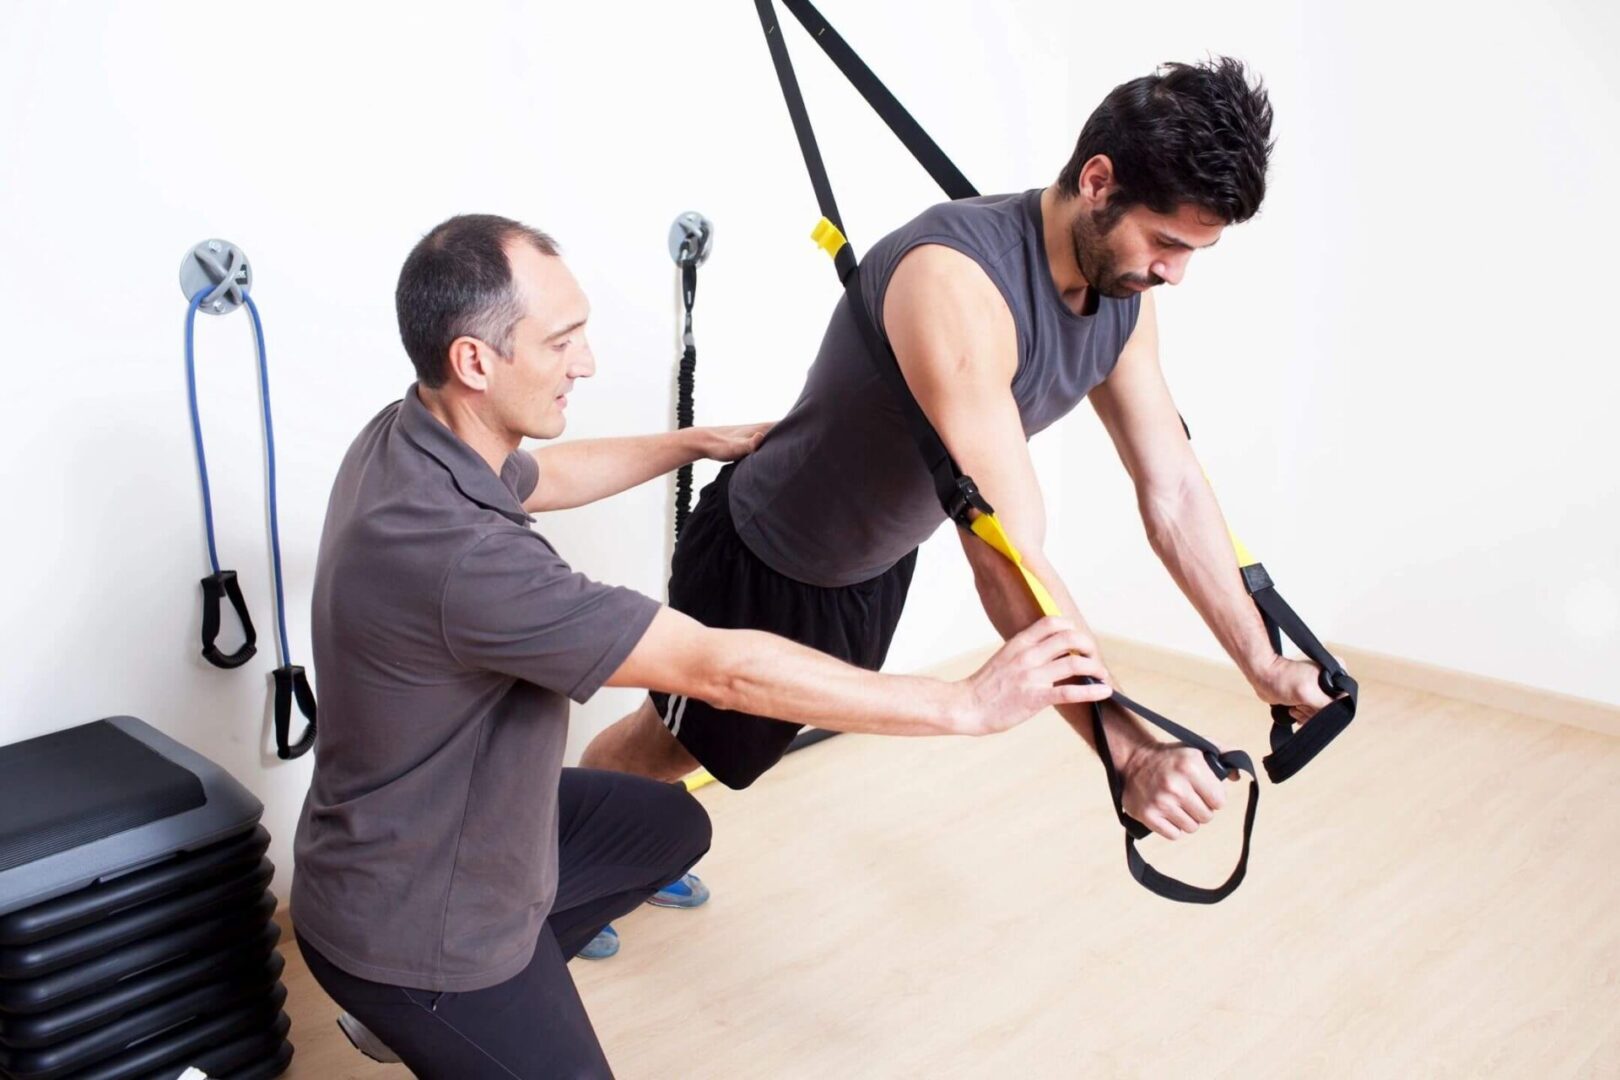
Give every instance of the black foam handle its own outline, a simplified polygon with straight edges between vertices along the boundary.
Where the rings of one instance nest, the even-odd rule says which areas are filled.
[[[211,664],[223,669],[232,669],[242,666],[256,654],[256,633],[234,570],[221,570],[200,580],[204,597],[203,618],[201,632],[202,654]],[[235,652],[228,654],[221,652],[215,643],[221,628],[221,607],[224,599],[229,600],[238,617],[244,633],[244,642]]]
[[[303,667],[296,665],[286,665],[273,670],[275,691],[274,708],[274,723],[278,757],[283,760],[291,760],[302,756],[314,746],[317,728],[317,709],[315,697]],[[295,744],[289,742],[291,711],[294,700],[307,722],[304,732]]]
[[[1270,738],[1272,752],[1261,760],[1271,782],[1280,784],[1299,772],[1348,727],[1355,716],[1360,686],[1275,590],[1275,585],[1261,564],[1255,563],[1242,569],[1244,580],[1261,615],[1274,650],[1281,656],[1281,636],[1286,636],[1319,668],[1318,685],[1333,701],[1296,730],[1287,706],[1272,705],[1270,711],[1273,722]]]

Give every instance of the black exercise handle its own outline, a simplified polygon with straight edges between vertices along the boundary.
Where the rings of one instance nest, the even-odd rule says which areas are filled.
[[[317,709],[315,697],[303,667],[296,665],[285,665],[272,671],[275,687],[274,706],[274,723],[278,757],[283,760],[291,760],[302,756],[314,746],[317,728]],[[291,709],[294,699],[307,722],[304,733],[295,744],[289,744]]]
[[[211,664],[223,669],[232,669],[242,666],[256,654],[256,632],[234,570],[221,570],[200,580],[204,597],[203,618],[201,632],[202,654]],[[238,617],[244,633],[244,642],[235,652],[228,654],[221,652],[216,645],[216,639],[221,629],[221,601],[228,598]]]
[[[1145,888],[1159,896],[1176,902],[1210,904],[1219,902],[1236,890],[1245,878],[1258,802],[1259,787],[1252,759],[1242,750],[1222,751],[1203,737],[1135,702],[1116,690],[1110,699],[1170,734],[1180,745],[1201,751],[1211,770],[1224,781],[1233,773],[1247,773],[1250,779],[1249,796],[1244,818],[1242,848],[1236,865],[1224,883],[1214,887],[1195,886],[1164,874],[1147,863],[1136,847],[1136,842],[1150,834],[1150,829],[1124,811],[1123,805],[1124,781],[1114,764],[1103,726],[1101,703],[1092,703],[1093,729],[1099,755],[1103,762],[1116,813],[1126,833],[1125,845],[1128,869],[1134,879]]]
[[[1280,595],[1264,566],[1257,562],[1241,568],[1244,583],[1259,610],[1274,651],[1282,655],[1281,636],[1287,636],[1305,656],[1319,667],[1318,685],[1333,701],[1296,730],[1287,706],[1273,705],[1270,710],[1273,722],[1269,740],[1273,751],[1261,760],[1271,782],[1280,784],[1299,772],[1349,726],[1355,715],[1359,694],[1359,684],[1331,654]]]

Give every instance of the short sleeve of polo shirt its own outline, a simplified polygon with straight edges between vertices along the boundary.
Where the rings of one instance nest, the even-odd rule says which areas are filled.
[[[533,493],[538,485],[538,463],[531,453],[521,450],[517,450],[512,452],[504,462],[501,472],[502,478],[514,492],[520,502],[526,501]]]
[[[443,594],[442,627],[447,646],[458,661],[471,668],[502,673],[566,695],[580,704],[588,700],[634,649],[661,605],[634,590],[600,584],[573,570],[538,534],[517,527],[492,532],[467,551],[449,573]]]

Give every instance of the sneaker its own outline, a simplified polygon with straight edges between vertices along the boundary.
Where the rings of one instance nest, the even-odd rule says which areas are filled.
[[[368,1058],[383,1064],[399,1063],[402,1059],[350,1013],[344,1012],[338,1017],[337,1024],[353,1046]]]
[[[616,954],[620,947],[619,935],[609,923],[583,948],[577,954],[580,958],[592,960],[606,959]]]
[[[694,908],[707,902],[710,897],[710,890],[696,875],[689,873],[659,889],[646,902],[656,906],[672,908]]]

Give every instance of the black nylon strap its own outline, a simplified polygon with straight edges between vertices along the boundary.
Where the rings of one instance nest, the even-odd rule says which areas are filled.
[[[825,168],[771,0],[755,0],[773,62],[815,193],[820,212],[842,232],[843,227]],[[855,257],[851,250],[849,257],[849,268],[853,269]],[[840,266],[841,280],[849,275]]]
[[[1259,610],[1273,648],[1281,656],[1281,637],[1285,635],[1320,669],[1319,686],[1333,700],[1297,730],[1286,706],[1272,706],[1271,752],[1261,762],[1273,783],[1282,783],[1296,774],[1341,733],[1354,720],[1359,694],[1359,685],[1277,592],[1267,570],[1258,562],[1242,568],[1243,580]]]
[[[808,0],[782,0],[784,4],[849,81],[952,201],[980,194],[936,143]]]
[[[204,600],[201,632],[202,654],[211,664],[223,669],[232,669],[242,666],[256,654],[256,633],[235,572],[230,570],[222,570],[201,579]],[[238,617],[244,633],[244,642],[234,653],[226,654],[217,647],[216,640],[221,628],[221,615],[222,601],[228,598]]]
[[[317,709],[315,697],[303,667],[298,665],[286,665],[274,669],[274,724],[278,759],[289,760],[301,757],[314,746],[317,727]],[[296,744],[290,743],[291,710],[294,700],[307,722],[304,732]]]
[[[933,481],[936,496],[949,517],[965,528],[971,520],[967,513],[970,506],[982,513],[993,513],[992,507],[978,492],[971,479],[961,472],[907,385],[892,348],[877,327],[860,291],[860,278],[858,269],[845,280],[846,299],[875,366],[890,389],[921,458]]]
[[[1099,756],[1103,762],[1116,814],[1126,832],[1126,851],[1128,870],[1138,883],[1157,895],[1177,902],[1211,904],[1219,902],[1235,891],[1245,878],[1259,795],[1259,786],[1252,759],[1242,750],[1222,751],[1207,739],[1132,700],[1116,689],[1111,700],[1169,734],[1181,745],[1201,751],[1206,763],[1217,777],[1225,781],[1232,772],[1246,773],[1250,776],[1249,796],[1244,818],[1242,848],[1237,864],[1225,882],[1215,887],[1195,886],[1168,876],[1148,864],[1136,847],[1136,842],[1150,834],[1151,830],[1124,811],[1123,804],[1123,779],[1116,768],[1104,729],[1100,703],[1092,704],[1093,731]]]

